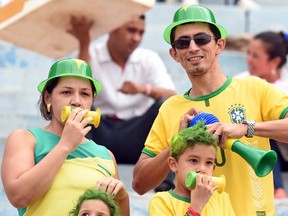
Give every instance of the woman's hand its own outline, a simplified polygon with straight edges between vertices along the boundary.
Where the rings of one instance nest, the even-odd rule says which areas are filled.
[[[85,118],[84,117],[87,113],[90,110],[83,110],[83,109],[78,107],[78,108],[73,109],[66,122],[62,133],[60,142],[58,143],[61,145],[65,145],[65,149],[66,149],[70,152],[72,151],[80,145],[78,144],[85,142],[85,137],[87,133],[91,130],[91,126],[87,126],[87,124],[93,120],[93,117],[89,117]]]
[[[122,200],[128,197],[128,193],[125,188],[123,182],[115,178],[111,177],[106,177],[96,182],[96,187],[105,192],[113,196],[115,200]]]

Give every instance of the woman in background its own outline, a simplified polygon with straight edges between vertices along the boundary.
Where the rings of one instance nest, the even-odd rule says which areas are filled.
[[[283,80],[283,67],[286,63],[287,59],[286,59],[288,48],[287,50],[288,45],[287,36],[282,32],[278,32],[266,31],[258,34],[253,37],[250,42],[247,49],[247,62],[249,70],[241,73],[235,76],[235,78],[239,78],[250,75],[256,76],[261,78],[272,84],[276,87],[288,93],[288,80]],[[271,149],[277,152],[278,156],[277,163],[273,171],[274,177],[274,188],[275,190],[274,194],[276,199],[287,198],[286,190],[285,192],[281,172],[281,165],[279,159],[281,156],[278,145],[282,145],[274,140],[270,139]]]

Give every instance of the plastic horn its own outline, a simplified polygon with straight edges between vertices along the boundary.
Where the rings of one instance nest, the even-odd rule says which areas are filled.
[[[241,156],[253,169],[255,173],[258,177],[263,177],[267,175],[272,171],[276,164],[277,160],[277,154],[275,151],[271,150],[263,150],[250,146],[246,145],[240,141],[239,140],[231,139],[227,139],[226,145],[226,149],[229,149],[234,152]],[[218,118],[212,114],[208,113],[200,113],[196,115],[193,118],[190,122],[189,126],[193,126],[197,121],[204,120],[205,124],[211,124],[217,122],[219,122]]]
[[[216,190],[220,193],[222,193],[224,191],[226,183],[226,179],[224,175],[220,175],[219,177],[212,177],[214,187],[215,186],[219,186],[220,187]],[[196,185],[196,179],[197,173],[194,171],[190,171],[186,176],[185,183],[188,188],[194,189]]]
[[[239,155],[249,163],[255,172],[258,177],[263,177],[267,175],[272,171],[276,164],[277,160],[277,154],[275,151],[271,150],[263,150],[250,146],[244,144],[238,140],[232,139],[228,139],[226,143],[226,148],[231,150]]]
[[[97,111],[88,111],[88,112],[83,118],[83,119],[89,117],[93,116],[93,120],[88,124],[93,124],[96,129],[99,125],[101,116],[101,112],[99,108],[97,109],[95,110]],[[62,122],[66,122],[70,114],[73,109],[72,107],[68,106],[64,106],[62,109],[61,114],[61,118]]]

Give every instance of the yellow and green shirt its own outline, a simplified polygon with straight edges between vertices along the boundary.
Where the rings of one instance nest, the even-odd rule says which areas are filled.
[[[224,85],[213,93],[196,98],[192,98],[188,97],[189,91],[182,95],[176,95],[167,99],[161,107],[148,136],[144,148],[142,152],[152,157],[154,157],[169,146],[170,138],[178,132],[180,119],[187,111],[193,107],[200,111],[214,114],[221,122],[225,123],[240,124],[244,119],[253,120],[260,122],[280,119],[284,118],[288,110],[288,96],[283,92],[260,78],[254,77],[249,77],[241,79],[233,79],[229,76]],[[274,200],[273,177],[272,172],[266,176],[261,178],[257,177],[254,171],[246,161],[236,153],[229,150],[217,150],[217,166],[215,170],[214,175],[224,174],[227,180],[225,191],[229,194],[234,211],[237,216],[275,216]],[[257,148],[266,150],[270,149],[269,139],[255,136],[251,138],[244,137],[240,139],[243,143]]]
[[[184,216],[186,213],[191,202],[190,198],[184,197],[177,194],[172,190],[166,192],[158,192],[150,199],[148,207],[149,216]],[[230,202],[229,196],[226,192],[219,193],[215,191],[210,198],[208,202],[203,209],[200,216],[235,216],[233,209]]]
[[[75,206],[80,195],[84,193],[85,189],[95,187],[96,181],[102,178],[110,176],[115,176],[115,172],[116,172],[113,161],[106,147],[96,144],[92,141],[88,141],[87,143],[80,144],[74,151],[69,154],[55,178],[49,190],[33,204],[24,208],[18,210],[19,216],[36,216],[34,215],[49,216],[64,216]],[[36,140],[34,152],[35,164],[39,163],[58,143],[61,138],[57,135],[53,134],[40,128],[32,128],[34,129],[29,129],[34,136]]]

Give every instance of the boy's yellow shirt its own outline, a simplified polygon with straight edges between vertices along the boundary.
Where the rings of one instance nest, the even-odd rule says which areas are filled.
[[[171,190],[167,192],[159,192],[154,195],[151,199],[149,203],[149,207],[148,211],[150,216],[157,216],[161,215],[170,216],[185,216],[186,213],[190,204],[190,199],[188,198],[182,197],[176,194]],[[212,195],[208,202],[201,212],[201,216],[235,216],[228,194],[224,192],[220,193],[216,190]]]

